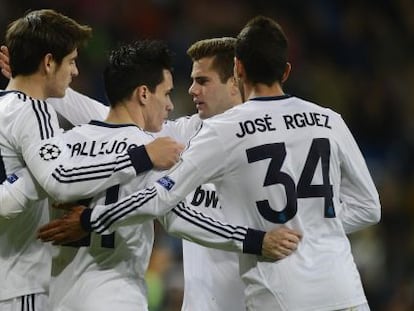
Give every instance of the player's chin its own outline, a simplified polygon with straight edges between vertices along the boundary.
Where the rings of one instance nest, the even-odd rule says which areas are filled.
[[[57,90],[51,94],[50,93],[48,97],[53,98],[63,98],[65,96],[66,90],[68,88],[66,88],[62,90]]]
[[[205,111],[206,110],[202,111],[198,111],[198,114],[201,119],[207,119],[211,117],[212,116],[210,112],[209,111]]]
[[[198,114],[201,119],[204,119],[209,118],[209,114],[207,110],[203,109],[198,108],[200,109],[198,109]]]

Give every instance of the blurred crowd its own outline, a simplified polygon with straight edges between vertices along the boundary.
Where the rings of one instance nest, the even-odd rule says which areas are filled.
[[[138,38],[166,39],[175,53],[174,74],[175,90],[173,96],[175,104],[173,117],[196,112],[195,108],[187,92],[190,82],[191,63],[184,51],[196,40],[221,36],[234,36],[251,17],[260,14],[275,18],[284,28],[290,43],[290,58],[293,68],[290,78],[285,86],[285,92],[331,108],[342,114],[360,145],[380,194],[382,206],[382,219],[380,224],[350,236],[356,261],[361,273],[372,311],[413,311],[414,307],[414,167],[409,161],[414,158],[414,103],[414,0],[372,0],[360,1],[300,0],[278,1],[255,0],[81,0],[0,0],[0,27],[3,39],[7,24],[30,9],[52,8],[94,28],[94,37],[85,49],[80,52],[79,64],[80,74],[72,86],[76,89],[105,102],[101,75],[107,52],[120,42]],[[148,274],[149,296],[152,311],[165,311],[180,310],[183,287],[180,241],[168,236],[158,227],[158,235]],[[1,87],[5,87],[6,79],[0,78]]]

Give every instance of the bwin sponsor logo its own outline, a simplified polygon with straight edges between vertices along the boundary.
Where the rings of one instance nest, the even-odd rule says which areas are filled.
[[[218,197],[215,190],[205,190],[200,186],[195,190],[194,195],[191,204],[195,206],[199,206],[203,204],[206,207],[218,208],[221,209],[221,207],[218,203]]]

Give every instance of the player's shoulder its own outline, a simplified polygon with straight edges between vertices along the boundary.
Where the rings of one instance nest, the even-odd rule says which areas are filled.
[[[323,106],[314,102],[296,97],[295,98],[305,106],[312,110],[319,110],[327,114],[333,115],[340,116],[340,114],[334,110],[328,107]]]
[[[335,118],[341,118],[341,114],[330,108],[314,102],[297,97],[292,97],[292,105],[293,105],[297,106],[294,108],[302,107],[302,109],[305,109],[311,111],[316,111],[322,114],[331,116]]]
[[[127,137],[123,140],[127,140],[128,137],[145,137],[152,138],[152,134],[143,130],[134,124],[117,124],[107,123],[103,121],[97,120],[91,120],[89,123],[85,124],[78,125],[69,130],[65,132],[65,135],[70,136],[77,136],[94,137],[94,139],[105,137],[111,138],[111,140],[117,139],[119,137]]]
[[[22,92],[16,91],[0,91],[0,108],[4,116],[16,122],[20,122],[29,116],[35,114],[38,119],[39,117],[39,123],[42,120],[49,120],[51,115],[55,113],[54,109],[46,103],[46,101],[33,98],[29,96]],[[13,119],[15,116],[16,120]]]
[[[166,127],[173,125],[171,126],[183,125],[187,126],[191,124],[198,125],[200,125],[202,121],[197,113],[192,115],[189,115],[180,117],[175,119],[169,120],[164,121],[164,122],[163,126]]]
[[[33,99],[22,92],[13,90],[9,91],[5,90],[7,91],[0,91],[0,100],[3,102],[24,103],[33,100]]]

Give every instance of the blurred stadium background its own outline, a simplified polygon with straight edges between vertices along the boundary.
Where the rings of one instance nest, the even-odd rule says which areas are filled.
[[[414,1],[410,0],[336,0],[299,0],[279,1],[257,0],[68,0],[0,0],[0,27],[3,39],[7,24],[30,9],[53,8],[93,27],[95,36],[86,49],[81,51],[79,61],[80,76],[72,83],[74,88],[102,101],[106,101],[101,76],[104,61],[108,51],[119,42],[139,38],[166,39],[175,53],[175,90],[173,96],[175,104],[173,117],[196,112],[187,91],[190,81],[191,62],[184,53],[191,43],[200,39],[219,36],[236,36],[241,27],[254,15],[261,14],[275,18],[284,28],[290,41],[290,60],[294,66],[291,76],[285,87],[286,92],[318,103],[341,113],[354,134],[365,156],[381,197],[383,217],[380,224],[351,236],[354,255],[362,275],[372,311],[414,311],[414,166],[410,161],[414,159],[414,56]],[[165,311],[180,310],[183,285],[180,241],[168,236],[158,227],[158,235],[148,275],[151,311]],[[0,85],[3,89],[7,82],[2,76]]]

